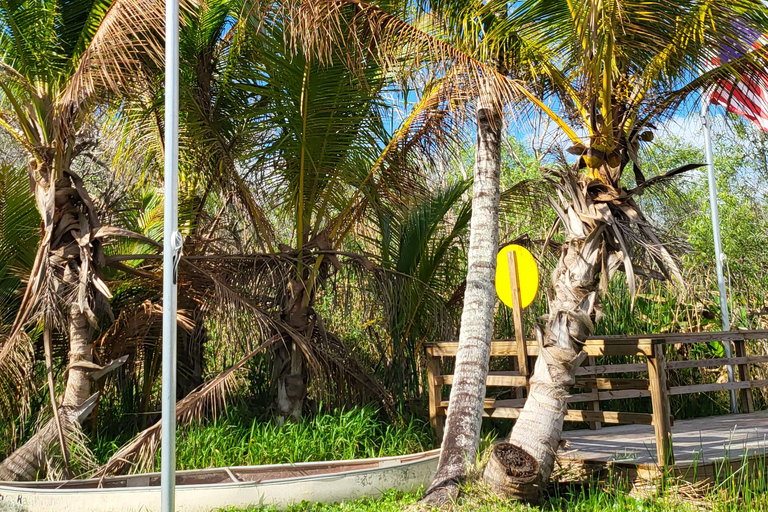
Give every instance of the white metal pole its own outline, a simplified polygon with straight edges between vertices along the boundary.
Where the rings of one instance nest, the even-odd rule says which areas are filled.
[[[162,382],[161,496],[161,512],[175,512],[175,451],[176,417],[177,301],[176,267],[180,246],[180,236],[178,232],[178,166],[179,54],[179,0],[166,0],[165,39],[165,93],[164,180],[165,184],[164,207],[163,299]]]
[[[725,256],[722,249],[717,194],[709,115],[708,94],[703,94],[702,99],[701,116],[704,127],[706,156],[707,162],[710,205],[714,239],[716,267],[719,291],[722,326],[723,331],[730,331],[729,314],[725,281],[723,271],[723,260]],[[730,389],[730,409],[733,414],[738,413],[738,408],[735,390]],[[728,358],[732,357],[731,341],[723,341],[724,355]],[[726,365],[729,383],[734,381],[734,365]]]

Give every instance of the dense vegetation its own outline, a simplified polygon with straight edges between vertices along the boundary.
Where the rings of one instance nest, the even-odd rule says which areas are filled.
[[[208,0],[184,3],[181,54],[180,229],[185,240],[179,271],[179,469],[408,454],[436,446],[427,421],[423,344],[440,339],[457,339],[465,291],[476,156],[473,100],[452,90],[477,86],[471,79],[441,80],[451,73],[433,62],[455,54],[413,41],[391,56],[381,47],[363,56],[348,48],[331,48],[307,34],[308,13],[286,3]],[[153,1],[27,0],[0,7],[1,46],[0,143],[0,457],[2,478],[52,478],[156,469],[160,395],[162,190],[163,168],[162,13]],[[635,199],[669,252],[684,282],[650,279],[650,273],[607,282],[593,315],[598,335],[718,330],[720,322],[705,171],[699,167],[644,191]],[[743,121],[730,117],[715,123],[716,159],[732,327],[768,329],[768,137]],[[529,247],[540,262],[543,290],[571,238],[555,226],[553,170],[573,167],[578,176],[586,175],[541,114],[521,106],[511,111],[501,137],[499,245],[515,242]],[[705,158],[693,132],[678,137],[659,126],[632,158],[643,163],[644,178],[617,175],[617,190]],[[543,510],[645,510],[653,505],[624,496],[573,489],[555,493]],[[675,397],[672,407],[675,418],[727,413],[728,396],[713,393]],[[372,15],[417,20],[410,2],[381,2]],[[475,48],[470,30],[463,41],[444,39],[480,61],[501,50],[496,43]],[[401,508],[416,497],[389,495],[380,501],[352,504],[342,510]],[[529,336],[551,306],[544,290],[524,316]],[[511,311],[496,304],[492,336],[513,338]],[[714,382],[723,375],[690,370],[670,374],[677,383]],[[482,433],[485,444],[510,429],[504,422],[486,422]],[[92,392],[98,392],[96,406],[85,422],[76,421],[79,409]],[[615,410],[649,411],[648,400],[611,403]],[[17,450],[27,450],[36,467],[22,467],[10,461]],[[733,492],[745,495],[762,490],[763,474]],[[351,40],[359,42],[371,35],[350,21]],[[639,238],[639,259],[651,262],[655,253]],[[722,357],[722,346],[713,344],[695,357]],[[90,375],[118,360],[124,363],[92,381]],[[357,21],[353,7],[333,15]],[[750,351],[763,354],[767,347],[755,342]],[[686,102],[673,119],[686,120]],[[531,81],[532,91],[550,86]]]

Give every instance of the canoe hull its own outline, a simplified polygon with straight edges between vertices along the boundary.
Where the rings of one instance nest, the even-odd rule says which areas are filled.
[[[232,481],[223,483],[176,485],[176,511],[181,512],[211,512],[224,507],[245,508],[249,506],[268,505],[281,509],[301,501],[332,503],[357,499],[363,497],[377,497],[390,488],[405,492],[414,492],[430,483],[437,466],[438,453],[434,451],[405,457],[394,457],[369,460],[365,465],[377,460],[379,466],[344,471],[259,481],[236,482],[237,476],[244,468],[226,468],[227,472],[233,476]],[[8,483],[0,483],[0,510],[33,512],[160,512],[160,489],[157,485],[133,487],[133,477],[127,477],[126,487],[98,488],[69,488],[64,484],[58,488],[37,488],[32,484],[15,485]],[[306,463],[302,464],[259,467],[264,469],[284,468],[286,472],[292,470],[298,473],[311,472],[314,464],[330,465],[327,463]]]

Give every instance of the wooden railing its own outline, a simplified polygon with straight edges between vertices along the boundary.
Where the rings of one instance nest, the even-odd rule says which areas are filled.
[[[584,365],[577,369],[575,390],[568,400],[568,404],[587,403],[589,410],[568,409],[564,421],[588,422],[591,428],[600,428],[602,424],[645,424],[654,426],[657,449],[657,460],[660,465],[672,463],[670,396],[693,393],[730,390],[740,390],[740,412],[747,413],[755,411],[752,389],[768,387],[768,380],[752,380],[749,365],[768,363],[768,355],[747,356],[746,342],[750,340],[768,340],[768,330],[751,331],[660,334],[649,335],[593,337],[587,340],[584,349],[588,357]],[[425,345],[428,376],[430,420],[438,438],[442,438],[444,423],[448,402],[443,396],[443,387],[453,385],[453,375],[441,373],[441,359],[456,357],[458,342],[441,342]],[[486,398],[484,408],[484,417],[517,419],[525,402],[524,392],[529,377],[514,369],[507,371],[491,371],[486,380],[487,387],[514,389],[516,398],[502,399]],[[712,383],[668,387],[668,371],[686,368],[720,367],[731,364],[737,369],[735,382]],[[665,345],[709,343],[731,341],[734,345],[734,357],[709,359],[666,361]],[[600,410],[600,401],[637,398],[651,397],[652,414]],[[491,357],[509,357],[511,368],[520,368],[518,355],[521,351],[519,341],[493,341],[491,345]],[[639,356],[641,362],[596,365],[595,358],[604,356]],[[523,367],[533,368],[533,360],[538,354],[538,347],[534,339],[525,342],[526,360]],[[616,374],[645,374],[637,378],[598,377]]]

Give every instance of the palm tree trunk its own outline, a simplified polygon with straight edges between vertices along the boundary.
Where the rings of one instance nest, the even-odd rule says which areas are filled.
[[[564,416],[567,409],[567,399],[575,380],[574,374],[586,355],[580,348],[595,328],[591,320],[602,262],[604,224],[598,221],[584,222],[572,205],[566,208],[566,243],[562,246],[560,258],[551,278],[554,293],[550,305],[550,313],[544,330],[537,326],[539,354],[530,383],[529,393],[524,408],[514,426],[507,441],[533,457],[538,464],[538,478],[521,485],[510,477],[509,487],[516,488],[511,498],[526,499],[537,494],[537,490],[547,483],[551,475],[561,436]],[[495,479],[494,475],[486,472],[486,480]],[[589,205],[590,201],[580,203]]]
[[[91,394],[91,386],[92,382],[89,375],[93,368],[86,367],[93,362],[93,330],[86,315],[80,312],[76,305],[72,305],[69,311],[69,370],[65,390],[61,404],[65,407],[77,407],[87,400]],[[83,362],[86,366],[80,366]]]
[[[494,286],[498,237],[502,119],[498,103],[486,96],[481,98],[477,114],[477,138],[466,286],[458,348],[445,430],[437,473],[423,500],[428,503],[440,506],[448,503],[458,495],[458,483],[465,475],[468,465],[474,463],[478,450],[489,360],[495,301]]]
[[[282,336],[284,342],[276,347],[273,352],[274,357],[273,382],[276,386],[277,390],[275,406],[278,416],[278,421],[281,425],[288,420],[298,422],[302,417],[307,390],[306,377],[304,370],[304,359],[301,349],[289,333],[283,331]],[[288,283],[283,305],[282,320],[295,331],[309,338],[313,327],[313,323],[310,317],[313,296],[307,294],[309,277],[307,269],[310,265],[305,265],[302,275]]]
[[[26,481],[35,480],[40,469],[45,465],[48,448],[57,441],[57,426],[54,420],[50,420],[44,427],[40,429],[21,447],[5,458],[0,466],[0,481]]]
[[[69,316],[69,324],[70,343],[69,360],[70,368],[60,408],[63,430],[68,431],[75,427],[72,412],[81,406],[90,396],[91,388],[90,369],[79,365],[83,363],[92,363],[92,329],[86,316],[80,312],[76,306],[71,306]],[[58,427],[53,418],[31,438],[0,463],[0,481],[21,481],[34,480],[41,469],[45,466],[49,448],[58,442]]]
[[[85,247],[80,247],[72,232],[79,231],[81,236],[90,235],[91,230],[99,226],[98,220],[91,209],[92,203],[88,197],[80,197],[83,183],[79,183],[75,191],[68,175],[57,181],[57,189],[66,190],[60,197],[69,197],[68,201],[57,201],[52,216],[41,210],[42,219],[53,219],[52,233],[65,233],[55,237],[49,250],[41,253],[49,256],[41,264],[53,267],[63,285],[55,288],[59,294],[68,289],[78,297],[74,300],[70,299],[67,313],[69,341],[67,380],[60,404],[63,429],[71,429],[74,421],[68,415],[86,402],[91,393],[92,382],[89,374],[93,368],[93,338],[92,315],[88,290],[92,290],[93,279],[96,274],[95,266],[99,258],[96,254],[99,250],[98,241],[92,241]],[[34,479],[39,471],[45,464],[49,447],[58,440],[58,426],[52,419],[28,441],[0,463],[0,480],[23,480]],[[89,263],[85,268],[81,256],[88,250]],[[36,193],[43,197],[48,192],[39,184]],[[50,238],[44,237],[40,243],[49,243]],[[37,200],[38,205],[45,205],[45,201]],[[84,267],[87,275],[82,276]]]

